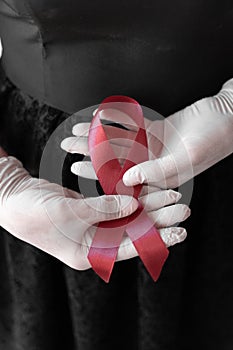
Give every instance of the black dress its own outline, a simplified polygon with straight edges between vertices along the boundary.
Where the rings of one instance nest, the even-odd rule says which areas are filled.
[[[0,36],[3,42],[4,50],[0,98],[1,143],[8,152],[20,159],[33,176],[38,176],[39,161],[47,140],[55,128],[73,112],[98,103],[105,97],[114,94],[126,94],[166,116],[205,96],[216,94],[223,83],[233,76],[232,57],[233,6],[232,1],[169,0],[121,1],[111,4],[102,0],[97,2],[40,0],[0,0]],[[233,346],[233,281],[232,188],[231,183],[233,176],[232,155],[196,178],[191,205],[192,215],[184,225],[188,232],[188,237],[184,243],[171,248],[169,257],[158,282],[154,284],[138,257],[116,263],[109,284],[102,281],[91,269],[86,271],[75,271],[49,255],[19,240],[0,227],[0,350],[49,350],[62,349],[77,350],[112,349],[143,350],[212,349],[231,350]],[[75,155],[66,157],[64,168],[64,185],[74,186],[76,179],[70,172],[70,163],[82,157]]]

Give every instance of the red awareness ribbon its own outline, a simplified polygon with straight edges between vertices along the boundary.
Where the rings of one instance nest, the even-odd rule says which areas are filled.
[[[141,107],[136,100],[126,96],[114,95],[104,99],[97,110],[90,126],[88,140],[89,151],[92,163],[100,183],[105,194],[121,194],[133,196],[137,200],[143,185],[138,185],[131,187],[125,186],[122,180],[124,173],[130,168],[135,165],[148,160],[148,148],[143,113]],[[88,259],[93,269],[105,282],[109,282],[111,274],[124,233],[128,234],[146,268],[154,281],[158,279],[169,252],[161,238],[159,233],[139,201],[138,209],[133,213],[127,217],[99,223],[92,242],[88,255]],[[111,146],[100,119],[100,111],[110,108],[126,113],[136,124],[138,129],[132,145],[122,168]]]

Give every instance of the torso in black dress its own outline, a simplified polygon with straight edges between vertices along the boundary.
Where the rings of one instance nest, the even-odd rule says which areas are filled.
[[[233,75],[232,57],[233,6],[232,1],[183,1],[111,1],[45,0],[0,0],[0,34],[4,49],[2,65],[7,78],[2,82],[0,96],[2,143],[9,152],[21,159],[32,175],[37,176],[40,157],[46,141],[52,132],[69,114],[86,107],[97,104],[105,97],[114,94],[128,95],[166,116],[203,97],[217,93],[223,83]],[[138,257],[115,264],[110,283],[106,285],[92,270],[76,271],[37,249],[15,238],[1,228],[0,240],[0,344],[2,350],[44,350],[63,349],[76,350],[113,349],[117,348],[137,350],[216,349],[227,350],[233,348],[233,305],[232,301],[233,283],[233,263],[232,258],[233,240],[231,219],[232,201],[232,156],[196,177],[191,207],[192,215],[185,225],[189,235],[185,242],[170,249],[170,255],[158,282],[154,284]],[[74,156],[66,159],[67,175]],[[77,180],[70,174],[65,177],[71,184]]]

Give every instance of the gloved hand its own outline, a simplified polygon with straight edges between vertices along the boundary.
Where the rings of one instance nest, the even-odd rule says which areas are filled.
[[[204,98],[163,120],[151,121],[145,118],[145,125],[147,133],[149,153],[149,161],[137,165],[128,170],[123,177],[124,185],[131,186],[141,183],[150,185],[149,192],[153,190],[153,186],[160,188],[175,188],[184,183],[213,165],[233,152],[233,79],[229,79],[222,87],[221,91],[216,96]],[[69,138],[65,140],[63,146],[67,151],[88,154],[87,138],[89,127],[89,123],[81,123],[73,127],[73,132],[76,138]],[[136,133],[132,130],[125,131],[124,141],[119,138],[117,129],[107,125],[108,134],[118,139],[112,146],[115,152],[118,156],[123,158],[127,155],[131,140]],[[88,177],[94,177],[94,170],[90,162],[78,163],[73,165],[73,172]],[[116,117],[122,121],[122,124],[128,127],[127,120],[127,116],[118,111],[107,109],[101,112],[101,118],[115,121]]]
[[[163,188],[175,188],[197,175],[229,155],[233,152],[233,79],[229,79],[222,87],[221,91],[216,96],[204,98],[188,107],[172,115],[163,121],[157,121],[150,123],[148,131],[150,134],[150,148],[155,155],[154,159],[148,161],[135,166],[130,169],[124,174],[123,181],[126,185],[131,186],[141,183],[145,183]]]
[[[95,224],[101,221],[111,220],[129,215],[137,209],[138,204],[137,200],[128,196],[112,195],[95,198],[83,198],[83,196],[73,191],[56,184],[43,180],[31,177],[29,173],[24,169],[21,162],[12,156],[5,156],[4,151],[1,150],[0,165],[0,225],[12,234],[20,239],[33,245],[55,257],[71,267],[80,270],[87,269],[91,267],[87,257],[96,228]],[[134,247],[127,236],[122,241],[117,258],[117,260],[128,259],[136,255]],[[177,239],[182,239],[182,232]]]

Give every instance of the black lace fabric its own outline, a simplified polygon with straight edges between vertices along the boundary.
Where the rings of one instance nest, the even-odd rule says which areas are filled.
[[[52,132],[62,121],[66,119],[68,115],[65,113],[56,109],[46,105],[24,93],[13,85],[7,77],[5,77],[1,85],[0,99],[1,109],[1,122],[3,125],[1,128],[1,140],[2,144],[10,154],[14,153],[15,156],[21,158],[25,166],[33,172],[38,168],[40,159],[44,146]],[[30,148],[32,151],[28,152]]]
[[[192,216],[184,225],[188,231],[188,238],[185,242],[170,249],[170,255],[158,282],[153,282],[138,257],[128,260],[116,263],[109,284],[104,283],[91,269],[84,271],[73,270],[56,259],[32,246],[17,239],[0,227],[0,350],[55,350],[59,349],[78,350],[105,350],[115,349],[134,350],[219,349],[228,350],[232,349],[233,340],[232,323],[233,325],[232,284],[233,268],[232,254],[233,240],[231,218],[232,200],[227,198],[228,185],[232,180],[232,156],[224,160],[224,167],[220,164],[212,168],[197,178],[194,195],[191,204]],[[32,176],[38,176],[38,168],[41,154],[48,138],[53,131],[69,115],[44,104],[27,95],[15,86],[5,77],[1,84],[0,99],[1,143],[8,152],[21,160]],[[68,156],[65,171],[70,174],[70,165],[74,160],[73,156]],[[68,174],[68,186],[72,187],[73,177]]]

